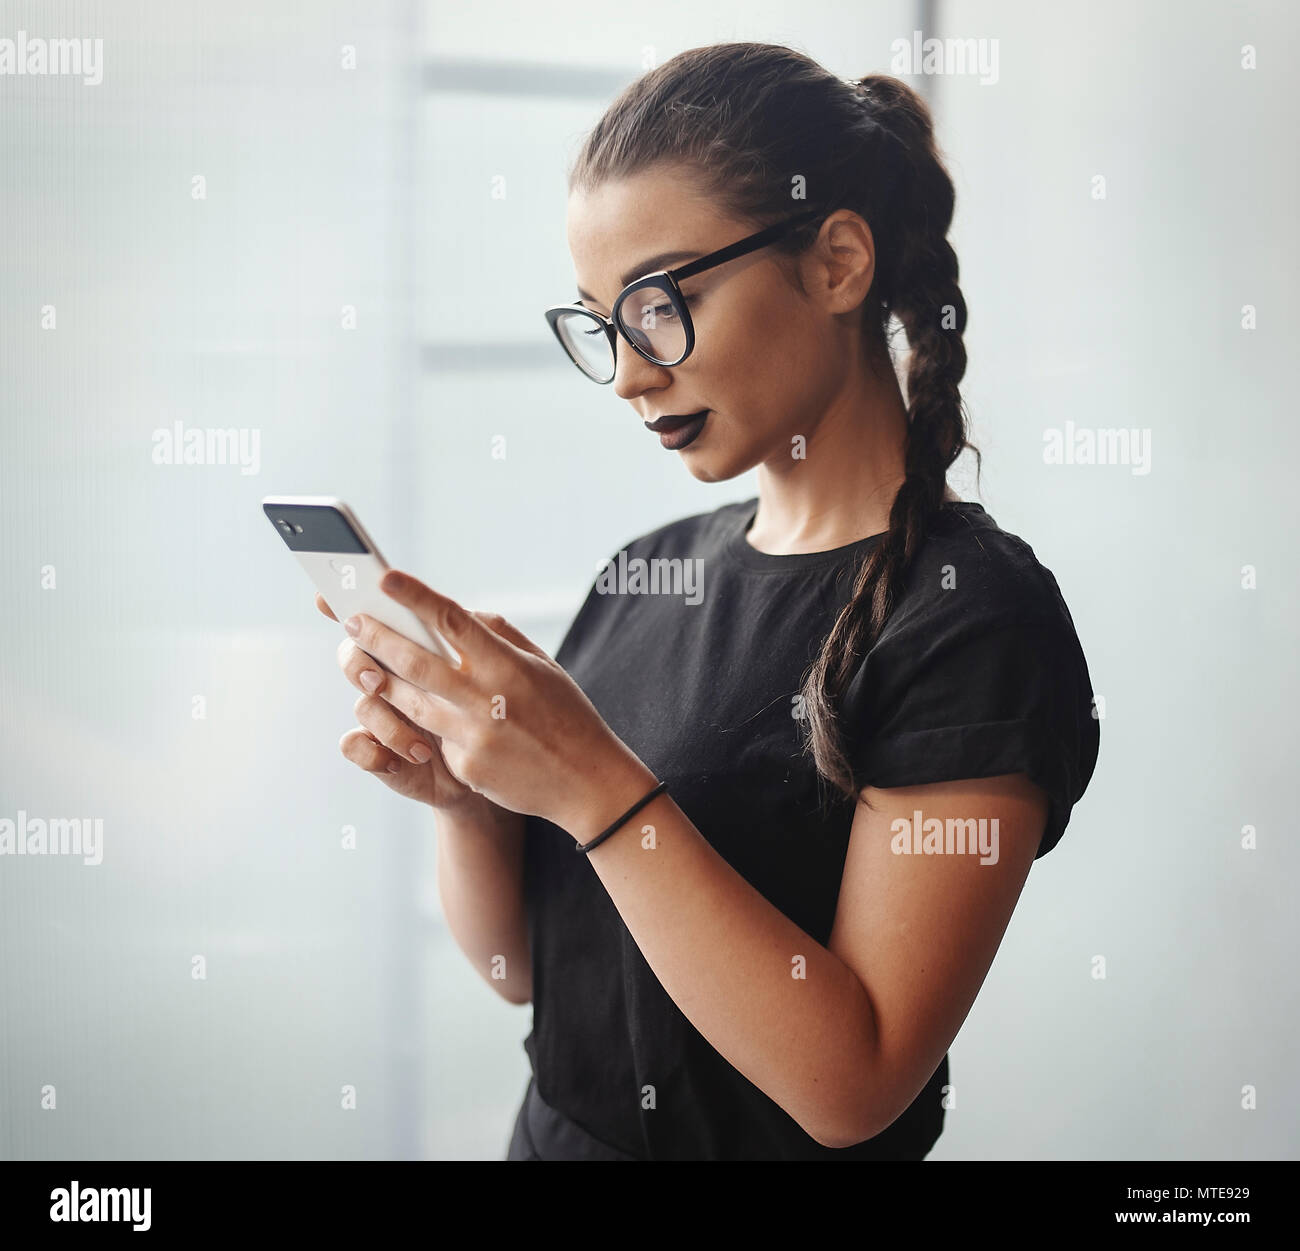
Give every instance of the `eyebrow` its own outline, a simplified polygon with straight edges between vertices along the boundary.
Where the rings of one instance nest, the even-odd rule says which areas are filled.
[[[672,264],[697,258],[705,254],[697,251],[671,251],[648,258],[623,276],[620,283],[624,288],[640,277],[660,270]],[[596,298],[578,286],[577,291],[581,299],[595,302]]]

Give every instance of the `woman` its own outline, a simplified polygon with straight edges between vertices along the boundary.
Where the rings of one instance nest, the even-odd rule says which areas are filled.
[[[940,1134],[948,1090],[947,1052],[987,973],[1033,860],[1055,846],[1094,769],[1099,736],[1087,666],[1053,575],[977,504],[956,500],[945,474],[967,444],[961,399],[966,311],[947,234],[955,202],[923,101],[900,81],[874,75],[850,86],[790,48],[732,43],[686,51],[629,86],[590,133],[570,177],[569,234],[580,300],[546,313],[558,340],[586,376],[612,387],[699,481],[724,482],[756,466],[759,496],[669,524],[630,543],[593,586],[553,660],[501,617],[467,612],[406,574],[390,573],[384,588],[450,639],[462,659],[456,668],[364,617],[339,660],[362,694],[343,754],[399,791],[437,809],[440,894],[457,943],[505,999],[533,1005],[530,1080],[508,1159],[922,1159]],[[904,402],[889,349],[890,316],[906,330],[910,353]]]

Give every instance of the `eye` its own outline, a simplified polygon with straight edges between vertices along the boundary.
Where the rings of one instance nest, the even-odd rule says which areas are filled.
[[[677,310],[671,302],[657,305],[646,305],[643,309],[643,314],[652,315],[657,322],[661,321],[670,322],[675,321]]]

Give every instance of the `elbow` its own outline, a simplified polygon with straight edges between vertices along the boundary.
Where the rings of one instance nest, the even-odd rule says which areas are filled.
[[[490,984],[500,997],[512,1005],[520,1006],[529,1004],[532,1000],[531,977],[525,978],[515,978],[508,980],[490,980]]]
[[[881,1131],[873,1127],[864,1133],[860,1130],[851,1130],[845,1134],[814,1134],[813,1138],[821,1147],[829,1147],[833,1151],[844,1151],[851,1147],[856,1147],[870,1138],[875,1138]]]
[[[850,1054],[857,1058],[851,1077],[841,1065],[839,1082],[819,1082],[819,1088],[838,1087],[835,1097],[828,1104],[824,1097],[820,1101],[821,1107],[813,1125],[804,1125],[804,1130],[821,1146],[835,1151],[857,1146],[883,1133],[907,1110],[918,1091],[907,1092],[900,1088],[900,1071],[881,1050],[882,1024],[862,984],[854,978],[854,985],[866,1001],[867,1024],[850,1039],[843,1041],[837,1049],[837,1057]]]
[[[843,1150],[863,1143],[883,1132],[897,1119],[903,1109],[888,1112],[862,1096],[861,1092],[850,1092],[845,1095],[827,1117],[815,1129],[804,1128],[819,1145],[832,1150]]]
[[[512,1005],[526,1005],[532,1002],[532,969],[527,963],[522,964],[522,972],[518,971],[521,965],[518,961],[515,966],[516,971],[507,976],[502,975],[503,969],[495,966],[487,969],[480,968],[480,974],[498,996]]]
[[[862,1128],[850,1129],[839,1128],[831,1132],[821,1132],[811,1135],[820,1146],[834,1150],[842,1150],[855,1146],[876,1136],[881,1130],[873,1126],[864,1130]]]
[[[803,1127],[820,1146],[833,1150],[841,1150],[856,1146],[875,1137],[889,1127],[906,1108],[906,1104],[898,1106],[888,1097],[890,1092],[882,1088],[883,1067],[878,1047],[879,1027],[873,1011],[869,1041],[852,1044],[848,1050],[863,1059],[856,1080],[850,1079],[841,1085],[829,1107],[824,1104],[814,1126]],[[861,1080],[865,1073],[869,1080]]]
[[[866,1127],[861,1126],[846,1129],[841,1128],[834,1132],[812,1135],[819,1145],[832,1150],[841,1150],[856,1146],[878,1135],[887,1125],[872,1124]]]

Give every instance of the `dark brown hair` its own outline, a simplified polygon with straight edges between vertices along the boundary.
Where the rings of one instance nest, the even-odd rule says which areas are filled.
[[[864,337],[873,368],[883,361],[893,368],[890,319],[901,322],[911,351],[907,376],[908,423],[904,481],[893,500],[887,533],[857,569],[852,592],[804,680],[803,702],[809,718],[806,744],[819,774],[844,798],[858,792],[839,729],[836,706],[861,660],[875,642],[902,591],[910,562],[944,503],[947,470],[969,444],[967,419],[958,388],[967,364],[962,338],[967,318],[955,254],[946,237],[953,217],[954,189],[936,148],[930,111],[918,93],[896,78],[874,74],[848,84],[795,49],[760,43],[725,43],[684,51],[629,85],[590,131],[569,175],[570,190],[583,190],[660,165],[683,167],[692,184],[733,217],[760,227],[811,207],[854,210],[871,226],[877,253],[873,285],[863,305]],[[820,228],[820,217],[773,246],[783,263],[810,245]]]

